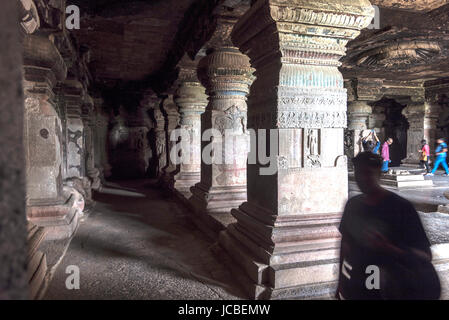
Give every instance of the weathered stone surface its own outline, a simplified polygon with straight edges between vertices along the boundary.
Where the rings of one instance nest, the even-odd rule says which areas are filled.
[[[19,41],[18,14],[16,1],[9,1],[2,4],[2,10],[0,10],[0,40],[2,44],[0,48],[0,81],[2,85],[0,91],[0,125],[2,134],[0,134],[0,144],[2,148],[0,155],[0,269],[0,299],[25,299],[29,298],[27,284],[27,229],[25,209],[25,178],[26,174],[24,150],[23,146],[24,106],[22,84],[22,64],[21,45]]]

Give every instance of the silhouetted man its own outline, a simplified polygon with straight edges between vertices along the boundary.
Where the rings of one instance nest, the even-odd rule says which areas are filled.
[[[353,159],[355,178],[358,186],[363,194],[351,198],[347,203],[344,211],[339,229],[342,236],[340,256],[340,268],[337,299],[437,299],[440,294],[440,287],[438,277],[431,263],[431,257],[430,244],[417,213],[410,202],[393,193],[382,188],[379,184],[380,174],[383,158],[370,152],[362,152]]]

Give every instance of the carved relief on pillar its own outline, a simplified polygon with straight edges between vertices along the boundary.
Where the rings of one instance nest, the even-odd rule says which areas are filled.
[[[66,137],[67,163],[66,175],[63,179],[82,179],[85,175],[85,137],[85,125],[83,122],[83,107],[85,96],[85,90],[82,83],[75,79],[69,79],[64,82],[62,89],[62,93],[65,105],[66,123]]]
[[[320,160],[321,150],[320,146],[321,138],[320,133],[321,133],[320,129],[304,129],[304,136],[305,140],[303,144],[304,146],[304,168],[321,168],[321,158]]]

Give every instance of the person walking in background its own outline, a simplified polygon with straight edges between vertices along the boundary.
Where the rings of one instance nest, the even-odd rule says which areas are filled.
[[[430,151],[429,145],[428,145],[426,140],[424,138],[421,142],[422,145],[420,150],[417,150],[421,153],[420,162],[420,166],[421,168],[425,167],[426,169],[426,173],[429,173],[430,171],[429,163]]]
[[[449,176],[449,170],[448,166],[446,162],[448,148],[446,143],[445,142],[444,138],[439,138],[437,141],[438,145],[435,151],[436,155],[435,164],[434,162],[434,167],[431,173],[425,174],[432,177],[436,171],[440,165],[440,164],[444,167],[445,172],[444,176]]]
[[[392,192],[380,187],[380,171],[383,160],[380,156],[367,152],[361,152],[353,159],[355,180],[362,194],[350,198],[346,204],[338,231],[342,234],[340,250],[339,277],[336,295],[337,300],[416,300],[439,299],[441,292],[441,284],[437,273],[432,264],[432,257],[431,246],[418,214],[412,204],[407,200]]]
[[[372,135],[375,140],[376,140],[376,144],[373,149],[371,153],[378,154],[380,147],[380,141],[374,129],[372,131]]]
[[[383,162],[381,170],[384,173],[388,172],[388,166],[391,161],[389,155],[389,146],[393,143],[393,139],[390,137],[386,139],[386,140],[382,146],[381,157],[382,155]]]
[[[380,148],[380,142],[374,129],[370,131],[370,132],[366,137],[362,138],[362,141],[363,151],[371,152],[377,155]],[[375,139],[376,143],[374,143],[373,139],[374,141]]]

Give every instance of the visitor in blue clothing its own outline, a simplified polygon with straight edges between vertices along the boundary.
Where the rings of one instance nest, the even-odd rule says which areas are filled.
[[[431,173],[426,174],[432,177],[440,165],[440,163],[443,167],[446,173],[443,175],[448,176],[449,176],[449,169],[447,164],[446,161],[448,149],[447,145],[445,142],[444,138],[439,138],[437,141],[438,145],[435,151],[436,155],[435,164],[434,162],[434,167]]]
[[[375,131],[376,130],[371,130],[369,134],[366,137],[362,138],[362,143],[364,151],[371,152],[375,154],[378,154],[380,146],[380,142]],[[374,144],[374,139],[376,140],[376,144]]]

